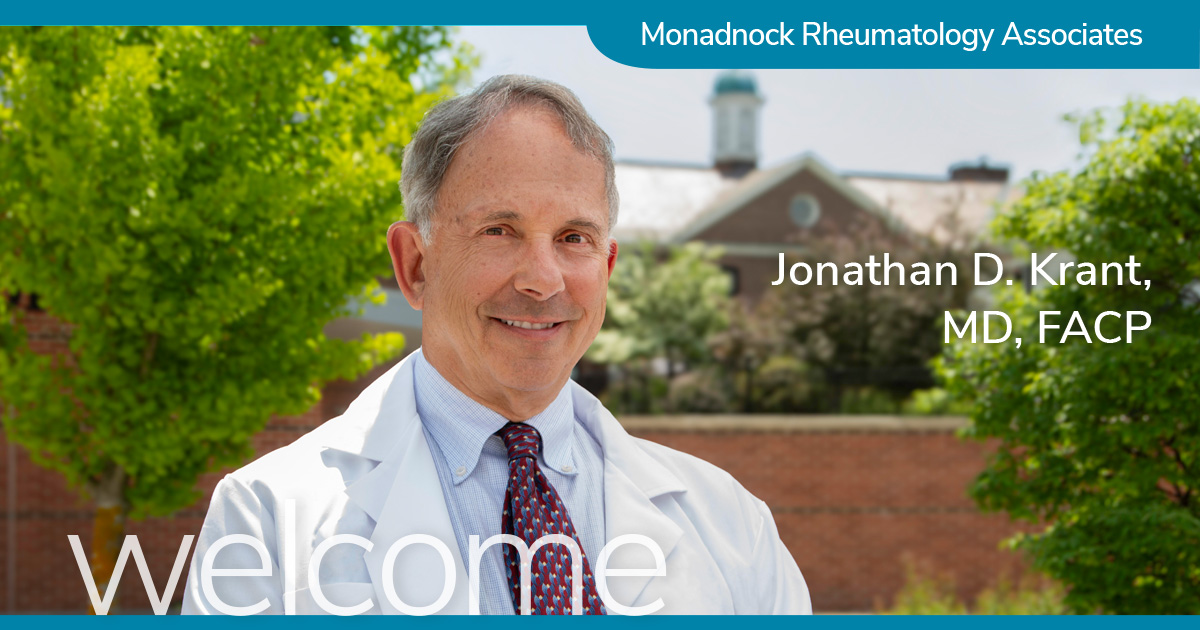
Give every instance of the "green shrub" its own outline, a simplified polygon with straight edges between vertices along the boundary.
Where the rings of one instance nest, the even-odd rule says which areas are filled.
[[[777,355],[769,358],[755,371],[753,383],[755,406],[754,411],[774,413],[794,413],[812,410],[814,404],[813,399],[819,388],[814,385],[820,374],[797,358],[785,355]]]
[[[929,570],[919,568],[915,562],[910,559],[903,560],[904,584],[897,594],[892,608],[882,612],[888,614],[911,615],[932,615],[967,614],[967,608],[957,597],[954,580],[950,576],[936,574]]]
[[[668,396],[668,407],[672,413],[728,413],[732,410],[731,387],[727,379],[717,366],[708,366],[677,376],[670,384]]]
[[[845,388],[840,398],[840,405],[838,412],[844,414],[895,414],[901,412],[901,404],[891,395],[886,392],[871,387]]]
[[[971,406],[969,401],[964,401],[953,398],[944,388],[932,388],[924,390],[915,391],[911,397],[902,404],[902,413],[906,415],[965,415],[969,413]]]
[[[887,614],[921,615],[977,614],[988,615],[1033,615],[1068,614],[1070,609],[1064,604],[1065,590],[1054,581],[1036,574],[1025,574],[1015,583],[1006,576],[1002,576],[995,585],[980,592],[969,606],[959,598],[953,578],[919,566],[909,558],[903,561],[905,581],[891,608],[881,611]]]
[[[997,615],[1050,615],[1069,614],[1069,610],[1064,604],[1065,591],[1060,585],[1044,577],[1027,574],[1015,584],[1006,577],[1002,577],[996,586],[985,590],[976,597],[972,610],[974,614]]]

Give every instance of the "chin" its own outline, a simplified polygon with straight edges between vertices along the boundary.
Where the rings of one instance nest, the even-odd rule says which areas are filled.
[[[497,380],[507,388],[520,391],[540,391],[561,386],[570,377],[570,369],[563,370],[563,362],[556,362],[553,366],[547,365],[539,361],[507,360],[501,359],[498,365]]]

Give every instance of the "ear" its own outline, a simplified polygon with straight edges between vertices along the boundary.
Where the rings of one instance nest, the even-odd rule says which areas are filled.
[[[392,259],[395,276],[400,289],[411,307],[418,311],[422,309],[425,284],[425,275],[423,265],[425,257],[425,246],[416,224],[409,221],[399,221],[390,226],[387,237],[388,248]]]
[[[615,265],[618,253],[618,242],[614,239],[610,239],[609,246],[609,250],[607,262],[608,272],[608,277],[611,278]]]

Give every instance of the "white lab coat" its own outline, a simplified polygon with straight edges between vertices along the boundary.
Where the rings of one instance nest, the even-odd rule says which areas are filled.
[[[468,614],[470,579],[456,539],[434,464],[414,403],[412,357],[408,358],[370,385],[343,414],[293,442],[226,476],[217,486],[194,553],[183,602],[184,614],[221,612],[205,591],[200,573],[210,548],[221,538],[238,533],[262,541],[267,560],[248,544],[230,544],[209,559],[215,568],[264,568],[261,576],[212,577],[210,590],[227,606],[261,606],[264,612],[310,614],[331,610],[317,605],[322,596],[336,606],[367,608],[369,613],[401,613],[386,592],[385,566],[391,566],[394,594],[407,606],[428,606],[444,600],[440,613]],[[571,381],[576,415],[603,447],[605,536],[610,540],[627,533],[650,537],[664,553],[665,576],[614,576],[607,580],[612,599],[624,606],[646,606],[662,599],[661,614],[810,614],[809,591],[795,562],[781,541],[768,508],[725,472],[697,458],[629,435],[596,398]],[[656,563],[648,547],[632,544],[617,547],[609,559],[608,569],[653,569]],[[411,544],[389,559],[389,547],[409,534],[427,534],[445,543],[446,558],[428,544]],[[309,571],[319,544],[343,533],[363,537],[356,544],[340,537],[319,562],[318,594]],[[445,565],[454,566],[453,587],[447,587]]]

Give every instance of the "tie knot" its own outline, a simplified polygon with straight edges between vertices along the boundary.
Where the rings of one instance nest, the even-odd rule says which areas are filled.
[[[498,433],[504,441],[510,461],[520,457],[536,457],[542,439],[536,428],[525,423],[508,422]]]

